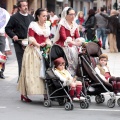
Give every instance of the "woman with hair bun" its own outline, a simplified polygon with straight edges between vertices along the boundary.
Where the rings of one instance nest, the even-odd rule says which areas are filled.
[[[50,28],[46,25],[47,15],[47,11],[43,9],[40,8],[36,10],[35,15],[35,21],[30,23],[28,30],[29,45],[26,47],[23,58],[22,64],[22,68],[21,73],[19,78],[18,89],[20,91],[21,95],[21,100],[24,100],[26,102],[31,102],[27,95],[36,95],[41,94],[41,95],[45,94],[45,92],[44,83],[42,79],[41,80],[40,68],[42,65],[41,61],[40,61],[42,56],[39,56],[38,52],[40,51],[40,48],[46,46],[47,44],[51,44],[49,38],[50,32]]]

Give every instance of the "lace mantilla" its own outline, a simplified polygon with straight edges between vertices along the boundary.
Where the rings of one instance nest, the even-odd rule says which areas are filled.
[[[37,22],[31,22],[29,28],[30,28],[34,31],[39,35],[41,36],[42,35],[45,37],[49,37],[50,33],[50,30],[49,25],[48,27],[45,23],[45,29],[41,28],[38,24]]]
[[[65,27],[66,29],[70,31],[71,36],[74,36],[75,31],[78,27],[78,26],[73,20],[72,25],[73,23],[72,27],[69,25],[65,18],[61,19],[61,20],[59,24],[60,24],[61,27],[61,25]]]

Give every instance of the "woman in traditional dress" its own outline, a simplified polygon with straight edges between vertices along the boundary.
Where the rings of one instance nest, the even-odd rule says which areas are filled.
[[[75,17],[75,12],[72,8],[68,7],[65,7],[63,11],[62,10],[61,19],[58,25],[58,29],[57,29],[55,37],[53,42],[56,44],[60,45],[63,49],[65,53],[68,60],[68,65],[69,63],[68,70],[71,74],[73,76],[77,75],[76,74],[76,71],[78,63],[78,51],[77,47],[78,47],[83,43],[80,41],[84,40],[84,38],[80,38],[79,33],[78,26],[75,21],[74,19]]]
[[[47,14],[46,10],[39,8],[35,13],[35,22],[31,22],[29,26],[28,31],[29,44],[26,48],[24,54],[22,64],[22,68],[21,73],[19,78],[18,89],[20,91],[21,95],[21,100],[24,100],[26,102],[31,102],[31,100],[26,96],[29,95],[36,95],[41,94],[41,95],[45,94],[44,82],[41,78],[40,68],[42,63],[41,62],[41,57],[43,56],[39,56],[40,48],[41,47],[45,46],[47,43],[45,42],[49,41],[50,29],[45,23],[46,23],[47,18]]]

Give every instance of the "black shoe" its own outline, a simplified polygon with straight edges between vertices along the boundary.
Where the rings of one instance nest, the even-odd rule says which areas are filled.
[[[101,47],[105,50],[106,49],[105,46]]]
[[[0,73],[0,77],[1,79],[5,79],[5,77],[1,71]]]

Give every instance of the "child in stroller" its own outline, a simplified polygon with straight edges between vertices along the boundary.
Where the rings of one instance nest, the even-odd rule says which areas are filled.
[[[50,63],[49,67],[46,71],[45,85],[46,87],[47,96],[47,100],[44,101],[44,105],[45,107],[49,107],[51,106],[51,102],[54,101],[58,102],[60,106],[63,105],[64,105],[65,109],[68,110],[72,110],[74,106],[73,105],[73,100],[72,100],[70,95],[69,94],[69,88],[68,86],[64,86],[65,84],[69,84],[69,82],[64,83],[60,80],[59,76],[55,75],[54,63],[55,64],[58,64],[56,66],[59,64],[57,63],[56,63],[56,59],[60,58],[60,57],[64,58],[63,61],[64,59],[64,63],[63,65],[65,66],[61,66],[67,68],[68,64],[68,62],[65,54],[62,48],[58,45],[53,45],[50,51],[49,58]],[[84,109],[89,107],[89,103],[87,102],[89,102],[85,97],[84,101],[81,96],[79,102],[80,102],[80,106],[83,110]],[[82,88],[81,83],[78,89],[77,87],[78,91],[79,90],[78,92],[79,94]],[[71,78],[72,78],[70,74],[69,76]],[[74,90],[73,93],[75,92]],[[81,93],[82,95],[82,92]]]
[[[63,86],[70,86],[70,92],[69,90],[70,96],[72,99],[73,100],[78,100],[76,101],[80,100],[80,95],[82,88],[82,83],[81,82],[76,80],[76,77],[72,77],[70,73],[65,69],[65,59],[64,61],[63,57],[60,57],[56,59],[55,58],[54,63],[55,66],[54,71],[55,75],[59,78],[61,78],[59,79],[63,82]]]
[[[117,77],[111,76],[109,69],[108,65],[107,67],[108,56],[105,54],[101,54],[99,57],[99,62],[95,69],[95,70],[97,73],[102,79],[103,80],[106,82],[108,82],[112,84],[114,93],[116,93],[120,92],[120,77]]]
[[[100,48],[97,44],[93,42],[91,42],[87,43],[84,47],[83,45],[83,51],[80,55],[79,53],[79,62],[78,69],[79,67],[77,75],[82,78],[83,82],[84,93],[88,95],[95,95],[95,99],[96,103],[101,104],[99,103],[103,103],[105,100],[105,98],[103,93],[108,93],[109,96],[110,94],[110,98],[107,103],[108,107],[110,107],[111,108],[115,106],[116,97],[114,93],[112,83],[111,85],[108,81],[107,83],[105,78],[104,81],[95,70],[95,68],[97,64],[98,60],[97,58],[99,58],[102,53],[102,52]]]

